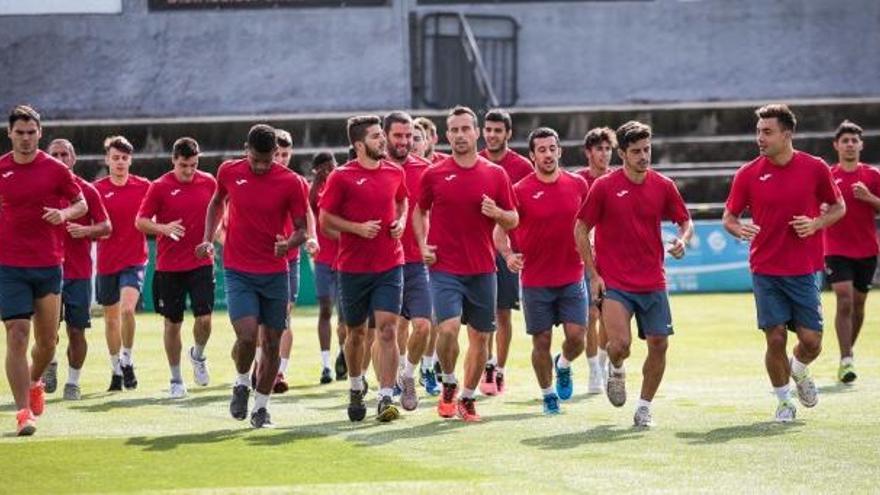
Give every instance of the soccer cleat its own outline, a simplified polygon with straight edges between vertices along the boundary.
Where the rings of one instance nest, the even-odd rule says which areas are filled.
[[[362,377],[363,387],[363,393],[364,397],[366,396],[369,391],[369,384],[367,380],[365,373]]]
[[[126,389],[133,390],[137,388],[138,384],[134,369],[134,365],[132,364],[127,366],[121,366],[122,371],[123,375],[123,384]]]
[[[17,436],[29,436],[34,434],[36,430],[36,420],[30,409],[25,408],[18,411],[16,416],[17,422]]]
[[[616,373],[610,370],[606,386],[606,390],[607,396],[612,405],[616,407],[622,407],[626,401],[625,372]]]
[[[419,401],[416,389],[414,377],[402,377],[400,380],[400,384],[402,391],[400,401],[404,410],[413,411],[418,408]]]
[[[421,386],[425,386],[425,378],[427,370],[424,368],[420,367],[419,372],[419,377],[418,384]]]
[[[121,391],[123,390],[123,375],[111,374],[111,381],[109,386],[107,390],[108,392]]]
[[[558,365],[560,355],[557,355],[554,361],[554,365],[556,372],[556,391],[560,400],[566,400],[570,399],[573,393],[573,385],[571,368],[560,368]]]
[[[484,395],[493,396],[497,394],[498,390],[496,386],[496,380],[495,366],[491,364],[486,364],[480,383],[480,390]]]
[[[796,408],[794,404],[789,400],[780,401],[775,412],[775,421],[781,423],[788,423],[794,421],[796,417]]]
[[[815,383],[810,375],[808,370],[805,370],[804,373],[798,376],[793,373],[791,375],[796,385],[798,398],[802,405],[808,408],[814,407],[818,402],[818,392]]]
[[[245,385],[234,385],[232,393],[232,397],[229,408],[231,416],[235,419],[239,420],[243,420],[247,418],[248,402],[250,393],[250,389]]]
[[[469,398],[462,398],[458,400],[456,410],[456,415],[464,421],[467,422],[477,422],[481,421],[481,418],[475,409],[475,399],[471,397]]]
[[[193,349],[190,347],[189,355],[193,370],[194,382],[200,386],[207,386],[210,381],[210,376],[208,371],[207,362],[205,357],[198,359],[194,358],[192,353]]]
[[[186,386],[183,383],[171,381],[169,389],[169,399],[181,399],[187,396],[187,392]]]
[[[29,400],[30,410],[33,412],[34,416],[39,416],[43,413],[45,405],[44,386],[41,380],[29,388]]]
[[[63,400],[81,400],[81,393],[79,385],[67,383],[64,388],[63,395]]]
[[[354,422],[361,421],[365,418],[366,412],[366,407],[364,401],[365,391],[350,390],[350,401],[347,410],[350,421]]]
[[[46,369],[45,369],[41,378],[45,386],[45,393],[55,393],[57,386],[57,374],[58,362],[50,362]]]
[[[850,363],[845,365],[841,364],[838,370],[838,380],[845,384],[849,384],[856,380],[857,376],[855,370],[854,365]]]
[[[496,391],[497,395],[502,395],[506,390],[506,383],[503,373],[496,373],[495,377]]]
[[[633,420],[635,427],[641,427],[648,428],[654,426],[651,410],[646,406],[640,406],[635,411]]]
[[[323,368],[321,374],[320,380],[320,384],[328,384],[333,382],[332,372],[331,372],[330,368]]]
[[[559,398],[556,394],[552,393],[544,396],[543,399],[543,411],[545,415],[556,415],[561,413]]]
[[[251,413],[250,420],[250,424],[255,428],[270,428],[275,425],[271,422],[271,418],[266,408],[259,408]]]
[[[605,375],[602,368],[598,366],[590,367],[588,386],[587,394],[601,394],[605,388]]]
[[[439,395],[440,389],[434,371],[429,369],[424,371],[424,386],[427,394],[434,396]]]
[[[398,381],[395,381],[393,388],[393,396],[396,397],[400,396],[402,393],[402,389],[399,382],[400,378],[398,375]]]
[[[457,384],[448,384],[444,383],[442,386],[442,391],[441,396],[437,403],[437,409],[439,416],[446,418],[450,418],[456,415],[456,402],[455,400],[457,392]]]
[[[276,394],[282,394],[287,392],[289,388],[288,384],[283,373],[278,373],[275,378],[272,391]]]
[[[345,360],[344,351],[340,350],[335,361],[335,380],[340,381],[347,379],[347,364]]]
[[[378,400],[377,415],[377,420],[381,422],[389,422],[399,418],[400,417],[400,413],[393,401],[392,397],[388,396],[383,396]]]

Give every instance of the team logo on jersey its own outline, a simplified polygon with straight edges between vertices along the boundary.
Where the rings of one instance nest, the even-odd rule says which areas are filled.
[[[116,193],[113,191],[109,191],[104,197],[108,199],[112,197]]]
[[[14,174],[14,171],[8,171],[2,174],[2,178],[8,178]]]
[[[451,174],[443,178],[447,181],[451,181],[455,179],[456,175],[457,174]]]
[[[758,179],[763,182],[765,182],[772,177],[772,174],[768,173],[767,174],[761,175]]]
[[[628,194],[628,190],[622,190],[617,193],[617,197],[621,198]]]
[[[533,199],[538,199],[544,195],[544,191],[538,191],[533,195]]]
[[[179,194],[182,191],[179,189],[174,189],[171,193],[170,192],[171,196],[175,196]]]
[[[246,184],[248,182],[247,179],[239,179],[235,181],[235,184],[239,186]]]
[[[359,186],[363,185],[367,180],[367,178],[361,178],[356,181],[356,184]]]

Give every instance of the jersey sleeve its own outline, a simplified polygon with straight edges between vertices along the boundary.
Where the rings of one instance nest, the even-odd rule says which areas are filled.
[[[506,172],[505,173],[502,168],[497,176],[497,197],[494,198],[497,206],[504,210],[516,210],[517,204],[510,179]]]
[[[817,186],[817,197],[821,203],[834,204],[841,200],[842,195],[838,187],[835,183],[831,170],[824,161],[820,160],[821,165],[817,167],[817,172],[819,176]]]
[[[137,217],[151,219],[157,214],[159,208],[161,192],[161,185],[157,182],[150,185],[138,211]]]
[[[319,200],[319,208],[333,215],[339,215],[341,208],[344,195],[344,182],[341,177],[340,170],[334,170],[329,176],[323,192]]]
[[[434,169],[432,166],[423,174],[420,180],[419,186],[420,192],[419,190],[418,205],[422,211],[426,211],[431,209],[434,200],[433,193],[433,185]]]
[[[666,185],[667,191],[665,204],[664,219],[672,221],[677,224],[681,224],[686,222],[691,218],[686,205],[678,189],[672,180],[667,180]]]
[[[399,185],[396,192],[395,197],[396,202],[400,203],[401,202],[408,197],[409,193],[406,185],[406,181],[404,172],[401,169],[397,175],[399,181]]]
[[[58,166],[59,178],[59,186],[58,191],[61,197],[70,201],[76,199],[82,192],[81,187],[77,184],[76,179],[72,171],[63,165],[59,164]]]
[[[226,183],[229,173],[227,164],[221,164],[217,172],[216,181],[215,194],[220,198],[224,198],[228,195],[228,191]]]
[[[734,176],[726,203],[726,209],[732,214],[738,216],[749,206],[749,203],[747,169],[740,169]]]
[[[88,207],[88,214],[93,223],[97,224],[107,221],[109,217],[100,195],[94,187],[86,183],[82,188],[83,194]]]
[[[594,228],[601,220],[603,215],[604,195],[603,193],[604,189],[600,184],[594,184],[594,186],[590,189],[582,206],[578,213],[577,218],[589,226]]]
[[[293,177],[295,179],[291,185],[291,191],[289,197],[288,210],[288,214],[291,220],[304,217],[307,213],[308,201],[308,187],[297,177]]]

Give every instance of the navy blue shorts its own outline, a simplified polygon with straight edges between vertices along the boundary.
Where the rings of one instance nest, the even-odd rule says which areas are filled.
[[[424,318],[430,320],[433,315],[433,308],[431,298],[431,292],[429,282],[429,276],[427,266],[423,263],[416,262],[404,264],[404,274],[403,301],[401,315],[408,320],[415,318]]]
[[[496,292],[497,288],[496,273],[473,275],[456,275],[433,270],[430,274],[430,283],[436,319],[438,323],[454,318],[461,318],[461,323],[469,325],[480,332],[493,332],[496,328],[495,316],[496,312]]]
[[[583,281],[557,287],[523,287],[523,307],[526,325],[526,330],[529,335],[534,335],[550,330],[554,326],[565,323],[575,324],[582,326],[586,326],[587,298],[587,292],[584,287]]]
[[[0,266],[0,317],[4,321],[15,319],[28,319],[34,314],[34,300],[42,298],[50,294],[60,294],[62,283],[62,270],[60,266],[35,268]]]
[[[182,272],[156,271],[153,279],[153,300],[155,311],[173,323],[181,323],[186,309],[186,301],[188,295],[193,316],[198,317],[212,314],[214,306],[215,281],[213,270],[213,265],[209,265]]]
[[[61,295],[63,320],[69,328],[73,328],[83,330],[91,327],[90,308],[92,296],[92,289],[91,280],[87,279],[64,279],[63,286]]]
[[[591,281],[589,274],[585,271],[584,277],[584,281],[588,307],[593,306],[598,305],[593,301],[592,296],[590,281]]]
[[[288,276],[286,272],[266,274],[255,274],[226,269],[225,276],[227,303],[230,319],[233,323],[238,320],[245,317],[256,317],[259,323],[270,329],[277,331],[283,331],[287,326],[287,309],[289,298]]]
[[[639,338],[644,340],[648,336],[668,336],[674,334],[668,296],[665,290],[642,293],[638,293],[614,289],[606,289],[605,299],[617,301],[624,305],[628,312],[635,315]]]
[[[317,298],[329,298],[332,300],[338,300],[337,273],[331,266],[324,263],[315,262],[314,267],[314,279],[316,295]]]
[[[96,280],[96,299],[98,303],[104,306],[110,306],[120,302],[121,287],[131,287],[136,289],[139,293],[143,291],[145,267],[142,265],[136,265],[124,269],[119,272],[108,275],[97,275]]]
[[[500,254],[496,254],[497,280],[497,310],[520,310],[520,282],[519,275],[510,271],[504,259]]]
[[[338,272],[340,291],[342,315],[347,327],[357,327],[363,325],[373,311],[383,311],[396,314],[400,314],[402,302],[403,282],[403,266],[397,266],[383,272],[377,273],[352,273]]]
[[[819,289],[819,274],[811,274],[796,276],[773,276],[753,274],[753,290],[756,302],[758,322],[758,328],[766,330],[779,325],[784,325],[790,330],[795,331],[797,327],[801,327],[821,332],[823,328],[823,320]]]
[[[825,256],[825,270],[827,279],[830,284],[845,282],[852,282],[853,288],[862,293],[867,293],[871,289],[875,273],[877,269],[878,259],[876,256],[860,259],[834,255]]]
[[[300,269],[299,259],[295,260],[290,260],[288,263],[288,274],[289,296],[289,303],[296,303],[299,291]]]

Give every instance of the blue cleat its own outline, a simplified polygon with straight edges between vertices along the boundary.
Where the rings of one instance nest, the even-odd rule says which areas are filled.
[[[573,393],[573,385],[571,373],[571,368],[562,369],[558,367],[559,354],[554,360],[554,365],[556,372],[556,389],[559,399],[564,400],[570,399]]]
[[[436,396],[440,394],[440,389],[436,377],[435,371],[431,369],[423,371],[424,382],[424,386],[427,393],[432,396]]]
[[[559,397],[555,394],[552,393],[543,397],[543,410],[545,415],[557,415],[561,413],[559,401]]]

